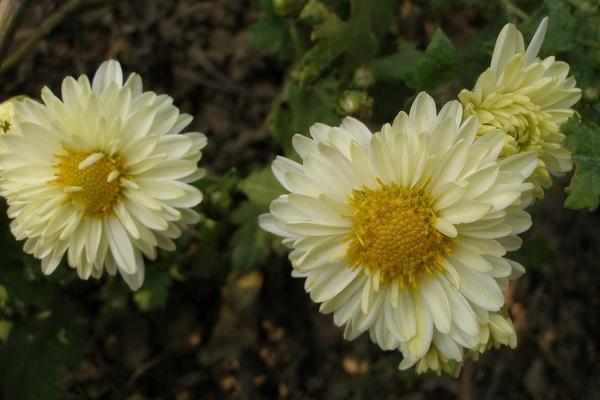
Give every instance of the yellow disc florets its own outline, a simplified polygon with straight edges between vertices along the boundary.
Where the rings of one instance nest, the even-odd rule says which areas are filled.
[[[347,257],[350,265],[356,268],[363,268],[384,284],[397,280],[401,287],[414,287],[418,285],[418,277],[425,273],[431,273],[443,270],[442,259],[449,251],[449,239],[434,228],[436,218],[430,196],[424,189],[412,188],[403,188],[395,184],[381,184],[377,189],[364,188],[354,192],[348,203],[354,211],[352,218],[352,230],[347,251]]]
[[[119,180],[122,170],[120,157],[107,155],[102,152],[81,152],[66,148],[63,153],[57,156],[56,171],[54,182],[66,192],[74,205],[83,209],[87,217],[103,217],[109,214],[120,197],[121,191]]]

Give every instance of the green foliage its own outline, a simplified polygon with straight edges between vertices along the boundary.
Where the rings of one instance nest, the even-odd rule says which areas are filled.
[[[416,69],[409,74],[408,86],[416,90],[430,90],[435,88],[445,82],[451,81],[456,72],[458,56],[452,43],[440,28],[434,35]]]
[[[287,58],[289,46],[288,45],[291,38],[289,33],[288,26],[284,20],[276,17],[269,17],[256,23],[249,29],[252,34],[252,45],[257,49],[283,58]]]
[[[231,240],[231,263],[233,268],[240,269],[250,269],[264,264],[268,259],[271,253],[270,248],[270,236],[258,226],[258,216],[263,213],[268,212],[268,208],[271,201],[285,192],[268,167],[262,170],[254,172],[239,184],[240,191],[245,194],[248,200],[240,205],[231,215],[231,222],[239,226],[234,233]]]
[[[232,222],[239,225],[239,227],[232,236],[231,243],[232,248],[231,259],[232,267],[238,269],[250,269],[264,264],[268,259],[270,255],[270,242],[269,235],[259,227],[257,217],[262,213],[267,211],[263,205],[258,205],[250,201],[242,204],[239,208],[235,210],[231,217]]]
[[[440,87],[446,88],[456,75],[458,63],[458,55],[452,43],[440,28],[438,29],[424,52],[418,51],[414,43],[401,40],[396,53],[372,61],[370,65],[378,81],[390,83],[403,83],[408,87],[417,91],[423,90],[438,91]]]
[[[56,291],[54,287],[48,284],[46,280],[41,278],[43,275],[40,270],[39,264],[29,258],[30,257],[22,257],[23,264],[10,263],[3,269],[3,273],[0,277],[0,283],[4,286],[9,298],[11,302],[20,305],[31,305],[40,307],[44,307],[51,303],[56,298]],[[51,278],[56,280],[56,277]]]
[[[411,74],[415,74],[420,62],[423,58],[423,53],[417,50],[415,43],[409,42],[401,39],[398,44],[398,50],[393,54],[375,59],[369,64],[374,74],[377,81],[383,83],[391,83],[406,82]]]
[[[544,41],[544,53],[559,55],[557,54],[568,52],[577,47],[577,41],[572,39],[578,37],[578,27],[581,23],[574,16],[569,5],[565,2],[561,1],[545,1],[546,11],[543,13],[548,16],[550,20],[547,35]]]
[[[299,82],[302,87],[313,82],[340,57],[344,55],[346,59],[341,63],[344,67],[342,72],[350,72],[359,67],[366,62],[376,53],[381,37],[386,33],[396,2],[392,0],[378,0],[369,2],[365,0],[354,0],[350,2],[351,11],[349,20],[344,21],[333,11],[317,0],[310,0],[301,13],[301,17],[309,22],[312,26],[311,38],[316,44],[301,58],[298,69]]]
[[[239,188],[248,198],[253,203],[264,208],[266,206],[274,199],[284,192],[283,188],[275,178],[270,168],[266,168],[262,170],[254,172],[247,178],[240,183]]]
[[[297,83],[290,83],[286,90],[282,93],[282,100],[273,110],[268,120],[268,129],[271,134],[283,147],[286,154],[292,153],[291,140],[294,134],[307,134],[310,127],[316,120],[323,123],[334,124],[339,121],[339,117],[336,113],[336,108],[337,99],[341,94],[334,81],[322,81],[317,85],[303,90]]]
[[[452,42],[439,28],[427,43],[416,43],[405,40],[398,24],[397,14],[401,4],[400,0],[353,0],[332,2],[315,0],[308,0],[297,15],[282,17],[275,12],[271,2],[260,2],[260,8],[266,12],[266,17],[251,27],[255,47],[268,52],[289,63],[289,73],[283,89],[268,118],[268,130],[283,148],[286,154],[292,154],[291,137],[297,133],[306,135],[310,126],[316,122],[337,124],[341,116],[349,115],[365,120],[370,119],[374,111],[388,109],[386,102],[397,102],[390,88],[382,89],[386,84],[401,85],[413,91],[428,90],[437,93],[447,89],[456,74],[460,60]],[[383,104],[379,104],[368,86],[357,86],[355,77],[358,71],[364,76],[374,76],[377,86],[375,94],[388,90],[385,95],[379,97]],[[424,51],[418,50],[421,44],[426,44]]]
[[[527,239],[526,244],[517,251],[511,254],[511,257],[523,265],[528,269],[541,269],[556,260],[557,255],[547,237],[542,234],[538,234]]]
[[[88,348],[89,344],[87,337],[80,321],[67,314],[44,314],[14,326],[7,340],[0,349],[0,389],[5,399],[24,400],[62,400],[66,398],[63,386],[63,374],[67,371],[78,366],[81,358]]]
[[[0,310],[4,308],[6,304],[8,297],[8,293],[5,287],[1,285],[0,286]]]
[[[172,285],[172,282],[166,269],[157,267],[151,265],[146,268],[146,274],[143,287],[135,293],[134,292],[133,299],[141,311],[150,311],[161,308],[164,308],[167,303],[168,299],[169,290]]]
[[[591,122],[578,121],[574,116],[563,128],[567,135],[566,142],[567,147],[573,151],[573,158],[575,162],[576,170],[570,184],[566,189],[569,195],[566,200],[565,205],[570,208],[587,208],[594,211],[598,206],[600,199],[600,126]]]
[[[273,8],[273,2],[259,1],[259,6],[267,16],[251,27],[255,47],[273,54],[281,60],[289,60],[290,71],[282,92],[268,117],[268,130],[284,149],[286,155],[291,153],[291,137],[296,133],[307,134],[310,126],[317,121],[331,124],[338,123],[340,115],[370,116],[373,100],[366,91],[359,93],[365,106],[357,107],[336,107],[347,103],[344,99],[349,90],[353,89],[355,72],[372,60],[395,29],[394,15],[399,6],[399,0],[376,0],[328,1],[310,0],[305,3],[290,0],[294,9],[302,3],[301,12],[287,13],[284,17]]]
[[[9,321],[4,320],[0,320],[0,342],[3,342],[7,340],[10,334],[11,329],[13,324]]]

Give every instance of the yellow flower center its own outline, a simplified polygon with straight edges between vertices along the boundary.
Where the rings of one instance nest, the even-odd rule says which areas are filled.
[[[65,148],[63,153],[57,156],[56,170],[54,182],[64,190],[74,205],[84,210],[86,215],[90,217],[103,217],[109,214],[115,204],[119,199],[121,191],[119,177],[122,173],[121,161],[119,156],[108,156],[101,152],[83,152]]]
[[[432,201],[426,190],[417,188],[403,188],[395,184],[383,185],[380,181],[380,186],[375,189],[364,188],[354,192],[349,201],[349,205],[355,210],[352,216],[352,232],[348,239],[349,245],[346,254],[350,265],[355,268],[363,268],[382,283],[386,284],[397,280],[401,287],[417,287],[419,276],[443,271],[442,260],[450,252],[449,239],[434,228],[436,217],[432,207]]]

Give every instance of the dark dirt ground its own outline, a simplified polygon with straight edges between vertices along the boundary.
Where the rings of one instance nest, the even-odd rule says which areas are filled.
[[[527,247],[518,256],[528,267],[528,273],[511,288],[509,301],[519,338],[518,349],[490,351],[472,366],[472,375],[458,380],[433,376],[418,377],[397,371],[400,354],[382,352],[365,337],[347,344],[329,316],[322,316],[304,293],[302,281],[290,278],[286,262],[245,276],[230,276],[221,289],[217,280],[207,277],[200,285],[175,287],[166,311],[145,314],[140,312],[99,317],[94,334],[96,347],[78,371],[70,371],[66,379],[72,392],[86,399],[340,399],[453,399],[462,391],[471,391],[474,399],[600,399],[600,244],[600,220],[599,215],[562,209],[563,187],[556,187],[534,210],[534,226],[526,236]],[[192,126],[210,137],[204,163],[217,175],[236,165],[243,174],[270,161],[278,150],[265,131],[264,121],[282,79],[283,69],[275,61],[250,49],[247,27],[259,17],[246,1],[226,0],[201,1],[189,6],[186,1],[142,1],[116,2],[76,13],[36,47],[17,69],[0,78],[0,92],[4,97],[24,93],[36,96],[44,84],[57,91],[64,74],[92,73],[103,59],[118,58],[126,70],[140,72],[148,89],[171,94],[182,110],[197,117]],[[61,1],[39,0],[30,8],[16,38],[17,42],[28,36]]]

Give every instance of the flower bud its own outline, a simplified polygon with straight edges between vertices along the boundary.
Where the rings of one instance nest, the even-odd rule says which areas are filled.
[[[354,74],[353,81],[353,85],[360,89],[366,89],[370,87],[374,82],[374,77],[372,72],[369,68],[361,67],[356,70]]]
[[[600,93],[599,92],[598,88],[592,87],[587,87],[583,92],[583,98],[586,102],[591,103],[598,101]]]
[[[344,92],[338,103],[338,113],[345,116],[352,116],[361,119],[368,119],[372,116],[373,104],[373,99],[366,92],[355,90],[349,90]]]
[[[275,12],[278,16],[286,18],[294,17],[298,16],[304,5],[305,0],[273,0],[272,4]]]

